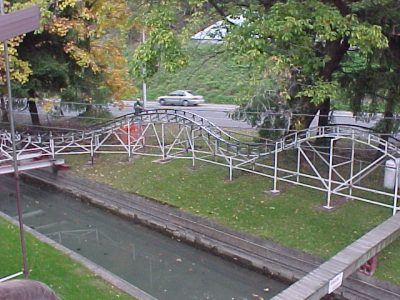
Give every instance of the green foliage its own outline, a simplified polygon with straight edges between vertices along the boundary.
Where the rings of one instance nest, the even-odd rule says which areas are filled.
[[[309,98],[312,103],[318,104],[324,101],[325,99],[330,98],[336,99],[338,94],[337,93],[337,92],[339,88],[339,84],[335,81],[331,81],[329,82],[321,80],[318,80],[311,86],[299,92],[296,96],[297,97],[305,97]]]
[[[67,89],[62,90],[60,96],[64,103],[65,102],[80,102],[80,97],[78,97],[77,93],[77,89],[76,89],[72,87],[65,88]]]
[[[398,38],[398,25],[400,14],[398,10],[393,9],[398,3],[392,0],[379,1],[381,2],[367,1],[361,1],[357,2],[352,5],[353,10],[358,14],[364,16],[365,21],[372,24],[379,24],[382,31],[389,42],[387,48],[381,49],[374,49],[374,51],[366,53],[360,47],[358,51],[354,51],[347,56],[341,73],[337,74],[340,82],[345,89],[343,94],[349,99],[352,104],[353,109],[357,112],[365,110],[374,112],[379,111],[384,111],[388,114],[398,111],[398,107],[400,91],[398,87],[400,83],[398,73],[400,66],[400,41]],[[369,32],[371,36],[375,33]]]
[[[375,13],[371,7],[377,9],[377,4],[367,1],[339,2],[288,0],[290,1],[253,2],[248,6],[242,6],[237,2],[222,3],[214,1],[194,1],[184,2],[170,1],[171,7],[167,7],[164,1],[146,1],[150,12],[143,23],[149,27],[150,41],[138,48],[134,58],[133,68],[138,76],[152,76],[160,70],[171,71],[185,65],[186,59],[181,38],[190,36],[188,28],[194,28],[204,21],[204,27],[209,24],[204,17],[210,15],[209,19],[216,19],[215,14],[224,19],[228,33],[221,48],[239,64],[251,67],[252,71],[248,81],[253,90],[258,90],[265,80],[273,83],[275,89],[281,97],[292,100],[297,113],[313,114],[323,106],[330,106],[328,99],[334,100],[345,95],[340,89],[350,87],[345,85],[349,80],[343,80],[340,72],[346,59],[348,50],[354,47],[363,58],[370,57],[388,48],[390,39],[385,28],[375,17],[382,13]],[[225,16],[243,16],[243,22],[240,26],[232,24]],[[246,88],[239,98],[253,99],[257,95]],[[183,17],[178,12],[184,8],[192,13]],[[392,1],[385,1],[385,9],[394,3]],[[141,73],[143,67],[148,67],[148,74]],[[176,27],[178,14],[183,19]],[[168,54],[171,50],[175,51],[175,57]],[[322,111],[329,111],[329,107],[324,107]],[[336,106],[342,102],[336,101]]]
[[[335,80],[330,78],[331,74],[325,74],[324,69],[328,62],[334,59],[332,53],[334,44],[339,40],[347,40],[350,46],[359,46],[362,52],[369,53],[376,49],[387,48],[387,39],[382,35],[380,26],[363,23],[354,15],[343,16],[335,6],[314,0],[308,2],[292,0],[277,3],[266,13],[259,9],[248,10],[244,12],[245,22],[242,26],[230,26],[231,31],[227,38],[229,51],[234,51],[242,56],[246,60],[259,67],[273,66],[271,72],[280,75],[282,81],[281,88],[287,85],[288,80],[295,80],[300,88],[297,97],[306,97],[317,105],[327,98],[335,98],[338,84]],[[295,76],[284,73],[294,68],[298,70]]]
[[[111,120],[113,117],[110,111],[106,108],[104,108],[100,106],[101,107],[93,107],[87,110],[79,115],[79,123],[83,124],[84,125],[91,125],[100,123]]]
[[[25,98],[27,95],[27,89],[22,85],[18,82],[12,81],[11,85],[12,91],[12,96],[15,98]]]
[[[132,96],[134,90],[129,75],[127,60],[124,55],[126,31],[134,25],[129,21],[130,13],[127,0],[116,0],[112,3],[102,0],[95,1],[65,0],[53,2],[48,0],[33,1],[29,0],[11,1],[5,3],[6,12],[28,7],[37,4],[41,11],[40,25],[38,30],[14,39],[10,43],[10,53],[12,64],[12,75],[15,80],[26,86],[21,87],[26,90],[32,88],[47,96],[57,96],[66,88],[73,88],[76,96],[88,101],[103,102],[107,96],[107,101],[118,100],[124,97]],[[0,55],[0,70],[4,68],[3,55]],[[67,92],[63,95],[72,100],[73,93]],[[0,72],[0,84],[4,83],[3,72]],[[3,50],[0,45],[0,54]]]
[[[68,85],[69,81],[69,72],[68,63],[56,59],[55,56],[50,53],[42,51],[38,51],[28,55],[30,56],[29,60],[31,61],[32,69],[33,74],[31,75],[30,80],[25,86],[27,90],[28,89],[32,88],[45,94],[52,95],[57,93]]]
[[[159,70],[161,63],[166,71],[172,72],[186,65],[187,61],[186,55],[182,48],[182,41],[178,34],[171,29],[178,21],[175,6],[158,5],[153,3],[150,7],[144,18],[142,31],[143,29],[146,36],[146,42],[141,44],[135,49],[131,63],[132,72],[136,77],[143,78],[150,78]]]
[[[101,74],[94,74],[90,69],[86,69],[79,73],[74,73],[76,72],[69,73],[69,84],[66,88],[62,89],[60,95],[62,101],[67,104],[69,108],[74,109],[80,109],[85,106],[85,103],[90,104],[88,103],[103,104],[110,102],[111,93],[110,89],[106,86],[103,85],[104,76]]]
[[[378,123],[374,126],[374,130],[381,133],[388,133],[394,135],[398,133],[400,128],[400,120],[398,119],[382,119],[377,122]]]
[[[244,120],[250,123],[252,127],[259,128],[259,133],[260,137],[274,140],[287,134],[290,124],[290,117],[289,106],[286,99],[281,96],[268,85],[265,85],[258,88],[253,97],[247,103],[244,107],[237,109],[234,114],[234,119]]]

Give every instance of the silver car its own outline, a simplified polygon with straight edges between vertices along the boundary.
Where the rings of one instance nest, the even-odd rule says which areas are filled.
[[[177,90],[172,92],[165,96],[161,96],[157,98],[157,100],[160,104],[161,105],[181,105],[186,106],[197,105],[205,102],[202,96],[198,95],[194,95],[192,91],[188,90]]]

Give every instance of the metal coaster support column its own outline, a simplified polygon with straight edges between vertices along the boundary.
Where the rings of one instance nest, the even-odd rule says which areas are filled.
[[[273,193],[279,193],[279,190],[277,189],[278,171],[278,146],[279,142],[276,142],[275,144],[274,161],[274,176],[273,189],[270,191]]]
[[[52,132],[50,132],[50,142],[49,140],[50,147],[52,158],[53,159],[55,159],[55,145],[54,138],[52,134]]]
[[[298,184],[300,180],[299,173],[300,175],[301,159],[301,153],[300,149],[301,145],[300,142],[297,147],[297,164],[296,177],[296,181]]]
[[[165,144],[165,124],[163,123],[161,123],[161,150],[163,159],[166,159]]]
[[[330,209],[332,208],[331,204],[332,186],[332,175],[334,167],[333,164],[334,147],[334,143],[336,140],[336,138],[332,138],[330,141],[330,148],[329,167],[328,188],[327,193],[327,204],[323,208]]]
[[[191,148],[190,138],[191,134],[189,137],[189,134],[187,132],[187,124],[186,126],[185,121],[183,122],[186,133],[185,147],[187,152],[188,152],[189,148],[190,146]]]
[[[95,136],[93,132],[91,137],[90,144],[90,149],[91,163],[93,167],[94,164],[94,144]]]
[[[395,215],[397,211],[397,200],[398,196],[399,182],[399,175],[400,161],[399,159],[395,159],[395,163],[396,167],[395,176],[394,195],[393,206],[393,215]]]
[[[195,131],[192,125],[191,130],[191,143],[192,159],[192,166],[194,169],[195,165]]]
[[[229,180],[232,181],[233,179],[233,161],[232,157],[229,157]]]
[[[141,144],[143,148],[143,150],[146,146],[146,144],[145,135],[148,128],[147,125],[144,131],[143,129],[144,125],[143,117],[140,121],[139,126],[139,132],[138,139],[139,139]],[[135,145],[136,146],[138,143],[135,144]],[[131,150],[133,151],[136,149]]]
[[[355,149],[354,130],[352,130],[352,145],[351,154],[350,171],[349,189],[349,196],[352,196],[353,186],[354,167]]]
[[[194,130],[193,126],[187,127],[186,125],[185,129],[186,135],[186,149],[188,150],[190,146],[190,150],[192,155],[192,167],[195,167],[195,161],[194,136]],[[188,129],[189,127],[190,131],[189,133]]]
[[[128,136],[127,140],[128,146],[127,144],[128,150],[128,159],[130,162],[131,158],[131,120],[132,119],[128,118],[127,123],[128,129],[127,127],[128,131],[127,129]]]

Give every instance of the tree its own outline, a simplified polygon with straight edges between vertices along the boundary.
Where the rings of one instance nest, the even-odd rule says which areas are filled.
[[[363,1],[354,6],[354,9],[358,15],[362,15],[368,23],[380,24],[383,33],[386,37],[388,41],[388,47],[380,50],[367,53],[353,53],[348,56],[341,73],[338,77],[344,87],[346,87],[345,94],[351,101],[354,111],[359,112],[363,107],[363,100],[368,100],[369,105],[368,110],[375,111],[383,107],[385,119],[378,124],[378,130],[387,133],[392,133],[399,124],[395,125],[392,118],[395,111],[399,104],[400,88],[400,14],[399,10],[400,4],[398,1],[385,1],[378,4],[371,1]]]
[[[290,99],[289,104],[296,103],[297,113],[314,114],[320,110],[320,125],[327,125],[331,99],[335,98],[341,86],[338,73],[350,49],[356,49],[365,56],[376,53],[388,47],[389,41],[381,25],[363,14],[363,8],[368,3],[375,3],[367,0],[353,1],[338,0],[332,1],[311,0],[307,1],[296,0],[280,1],[276,0],[220,1],[209,0],[205,1],[189,1],[191,15],[184,18],[185,26],[183,30],[176,30],[172,17],[162,19],[161,23],[153,22],[149,30],[156,37],[138,49],[135,59],[150,62],[154,70],[167,58],[157,51],[167,44],[172,49],[180,46],[175,40],[185,36],[188,27],[196,25],[208,15],[214,20],[217,14],[224,19],[228,33],[225,39],[226,50],[259,70],[260,78],[271,77],[275,78],[279,94],[282,99]],[[178,13],[170,13],[165,1],[149,1],[149,7],[157,6],[158,14],[178,17]],[[242,24],[238,26],[229,21],[236,16],[244,17]],[[177,11],[184,10],[176,1],[167,1]],[[299,121],[303,128],[309,124],[311,118],[305,118]],[[388,7],[395,2],[386,0],[384,4]],[[373,8],[369,8],[368,13],[374,14]],[[371,4],[376,9],[378,4]],[[187,3],[183,2],[186,8]]]
[[[139,44],[135,49],[131,61],[131,65],[132,73],[138,78],[144,78],[153,76],[161,67],[171,72],[187,64],[187,56],[183,48],[184,32],[178,32],[183,29],[180,20],[184,13],[185,1],[168,1],[168,5],[162,1],[148,1],[150,2],[143,1],[147,3],[139,8],[141,13],[136,16],[135,21],[138,30],[146,32],[146,42]]]
[[[6,4],[6,12],[30,6],[35,3],[40,5],[41,13],[41,28],[36,32],[10,40],[10,56],[13,82],[19,82],[26,91],[33,88],[47,94],[58,93],[75,83],[76,96],[85,99],[89,104],[97,100],[92,97],[97,94],[96,90],[108,90],[110,99],[118,100],[131,95],[134,91],[134,87],[129,75],[128,65],[125,55],[126,35],[131,26],[128,3],[124,0],[117,0],[112,3],[102,0],[97,1],[67,0],[53,2],[49,0],[30,1],[12,1]],[[0,59],[0,86],[5,84],[3,55]]]
[[[20,83],[27,83],[31,71],[28,63],[18,58],[18,54],[16,49],[22,41],[22,37],[15,37],[8,41],[9,52],[10,68],[10,74],[12,78],[16,81]],[[7,123],[9,122],[8,114],[5,100],[6,90],[6,78],[4,54],[4,45],[2,42],[0,45],[0,109],[2,116],[2,122]]]
[[[371,53],[376,49],[384,49],[387,45],[387,40],[381,31],[381,27],[374,24],[363,22],[353,11],[353,7],[344,1],[335,1],[331,4],[325,1],[273,1],[273,5],[269,6],[262,3],[256,11],[249,11],[244,15],[250,25],[232,29],[234,33],[231,38],[231,45],[240,45],[238,50],[243,54],[263,68],[274,66],[272,72],[282,74],[281,92],[286,96],[303,103],[300,113],[313,114],[320,110],[322,116],[327,116],[329,112],[331,99],[336,97],[340,84],[334,75],[339,69],[351,46],[366,54]],[[327,125],[327,118],[320,118],[320,125]],[[307,127],[309,120],[305,120],[301,123]],[[245,40],[241,39],[239,34],[246,36]],[[257,40],[253,41],[256,33]],[[239,47],[235,46],[232,51]]]

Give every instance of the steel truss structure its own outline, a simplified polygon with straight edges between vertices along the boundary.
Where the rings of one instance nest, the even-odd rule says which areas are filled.
[[[271,192],[278,192],[278,184],[285,182],[318,190],[326,193],[325,208],[330,209],[340,197],[362,201],[389,208],[395,213],[399,210],[398,201],[400,159],[400,150],[396,145],[381,138],[367,130],[349,126],[338,125],[312,128],[290,134],[279,140],[262,143],[242,142],[203,117],[187,111],[170,109],[155,109],[146,111],[138,115],[129,114],[84,130],[54,130],[32,135],[21,133],[17,133],[17,158],[20,160],[31,153],[38,153],[52,160],[64,155],[79,154],[89,154],[93,160],[96,153],[125,153],[130,158],[134,155],[147,155],[159,157],[163,160],[178,159],[190,159],[194,167],[197,160],[227,167],[229,171],[229,180],[233,179],[234,172],[241,171],[260,175],[272,179],[273,185]],[[3,130],[0,134],[0,169],[9,167],[12,163],[11,135]],[[388,172],[384,163],[391,159],[396,167],[391,170],[393,187],[383,188],[383,171]],[[317,143],[323,139],[329,146],[321,149]]]

